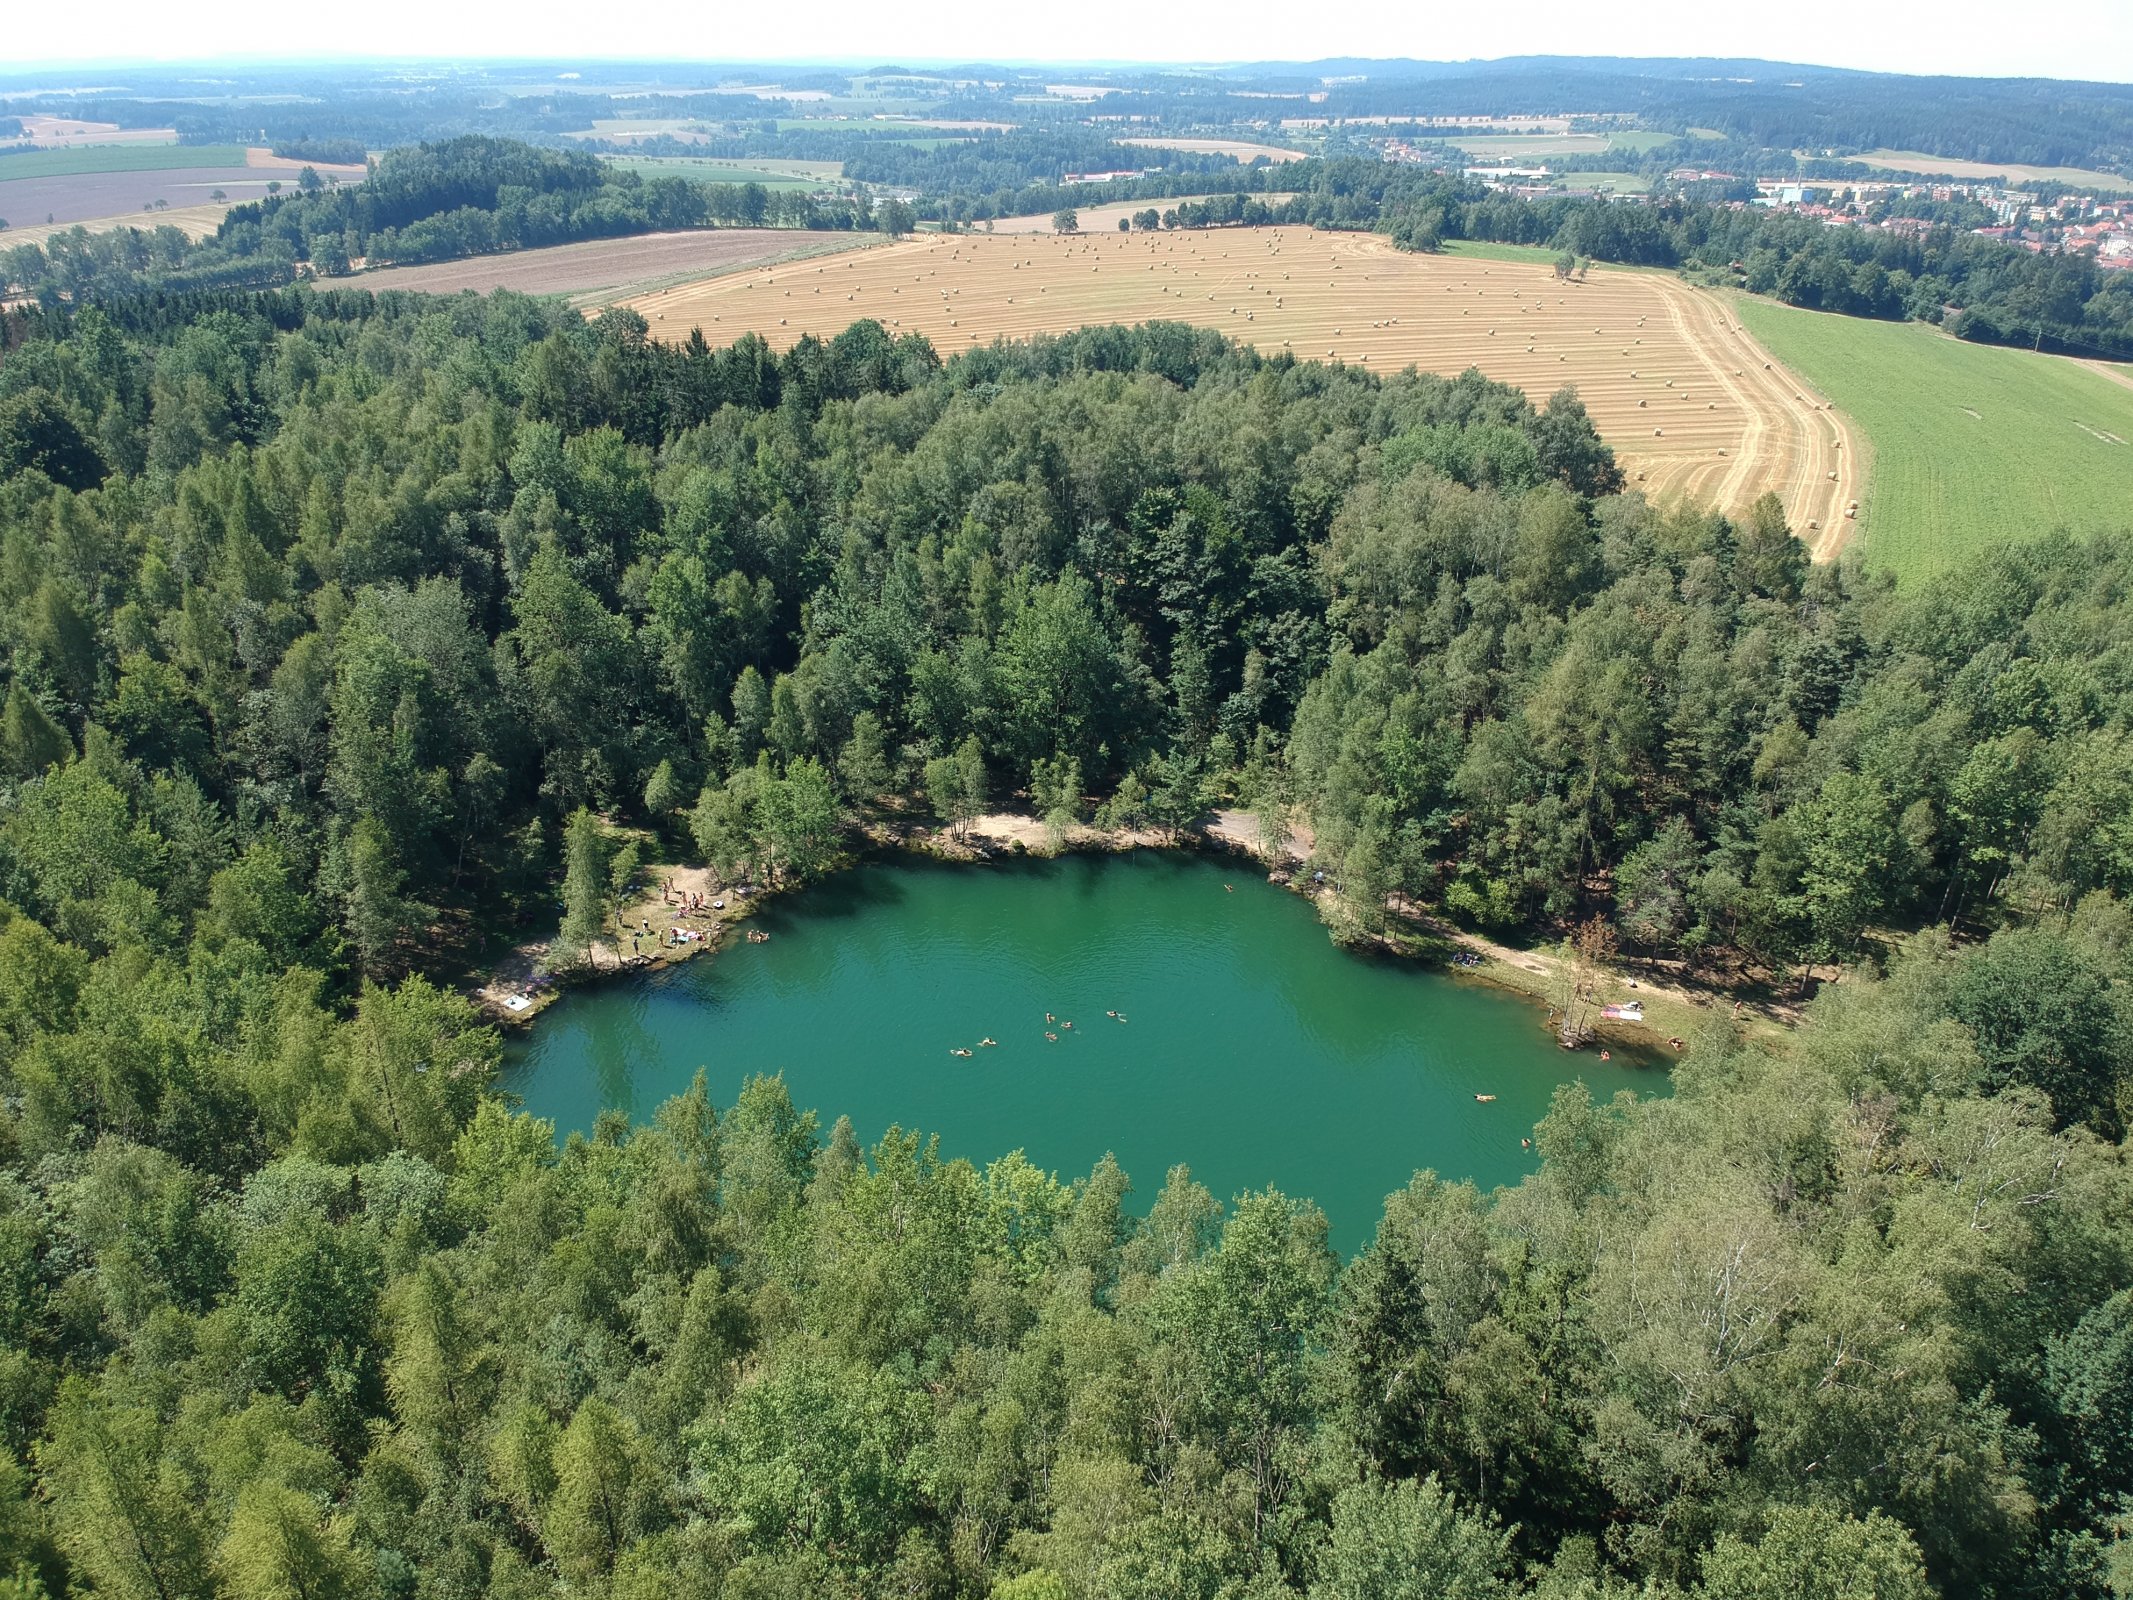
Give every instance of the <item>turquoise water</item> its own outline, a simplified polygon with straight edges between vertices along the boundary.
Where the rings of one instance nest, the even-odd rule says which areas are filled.
[[[819,1111],[825,1128],[842,1113],[868,1144],[892,1124],[939,1134],[944,1152],[982,1164],[1015,1149],[1065,1177],[1084,1174],[1108,1150],[1129,1174],[1144,1208],[1177,1162],[1222,1198],[1269,1184],[1320,1203],[1344,1251],[1367,1241],[1387,1195],[1424,1167],[1489,1186],[1515,1182],[1535,1164],[1522,1145],[1558,1083],[1581,1077],[1599,1094],[1665,1091],[1664,1071],[1616,1049],[1613,1063],[1556,1049],[1536,1007],[1487,987],[1335,947],[1305,901],[1266,883],[1245,864],[1167,852],[971,866],[899,857],[866,864],[767,906],[753,923],[773,937],[656,974],[576,990],[551,1008],[509,1054],[505,1086],[564,1131],[588,1129],[604,1107],[642,1119],[704,1068],[716,1103],[728,1106],[749,1074],[782,1072],[798,1105]]]

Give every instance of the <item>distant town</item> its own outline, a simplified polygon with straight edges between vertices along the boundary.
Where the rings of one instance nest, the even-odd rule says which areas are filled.
[[[1494,190],[1530,200],[1581,194],[1649,204],[1692,188],[1753,188],[1753,198],[1698,196],[1738,209],[1753,207],[1810,218],[1834,226],[1852,226],[1922,236],[1947,223],[1941,218],[1896,213],[1902,202],[1976,206],[1993,218],[1965,231],[2043,253],[2088,254],[2103,268],[2133,270],[2133,200],[2072,192],[2053,198],[1993,181],[1937,178],[1806,181],[1751,177],[1723,170],[1681,166],[1666,173],[1667,189],[1615,189],[1603,181],[1579,186],[1569,180],[1582,175],[1543,163],[1516,166],[1486,162],[1447,162],[1444,145],[1389,137],[1374,143],[1384,160],[1454,169]],[[1502,119],[1536,126],[1545,119]]]

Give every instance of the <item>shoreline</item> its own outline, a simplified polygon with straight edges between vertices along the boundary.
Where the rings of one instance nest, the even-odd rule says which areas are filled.
[[[1329,937],[1346,948],[1386,956],[1450,979],[1487,985],[1530,1003],[1542,1028],[1553,1028],[1549,987],[1558,979],[1558,960],[1548,949],[1521,949],[1457,927],[1411,903],[1393,903],[1386,931],[1363,939],[1341,939],[1326,913],[1336,891],[1303,880],[1306,855],[1286,848],[1277,861],[1261,849],[1256,821],[1248,812],[1218,809],[1187,830],[1068,828],[1058,840],[1034,813],[1001,809],[969,820],[960,839],[943,827],[906,822],[895,811],[859,825],[860,847],[840,860],[833,873],[897,853],[971,864],[1075,854],[1120,854],[1139,849],[1215,852],[1248,862],[1272,884],[1311,903]],[[558,974],[540,974],[549,941],[520,944],[485,980],[462,991],[492,1023],[506,1029],[526,1029],[567,990],[633,973],[657,972],[715,953],[726,945],[729,933],[769,901],[803,885],[714,885],[707,867],[660,862],[645,867],[652,883],[619,912],[607,936],[593,947],[598,961]],[[1648,968],[1637,972],[1618,962],[1600,974],[1611,1002],[1637,1001],[1647,1013],[1641,1022],[1595,1017],[1590,1038],[1565,1053],[1621,1048],[1646,1052],[1669,1064],[1685,1055],[1696,1030],[1718,1022],[1739,1030],[1781,1035],[1796,1018],[1796,1008],[1749,1001],[1738,993],[1715,987],[1678,984]],[[669,887],[681,896],[701,895],[701,910],[677,912],[661,891]],[[666,929],[684,927],[697,935],[682,945],[668,942]],[[660,943],[648,953],[640,945],[648,921]],[[1312,842],[1306,829],[1295,839],[1307,854]],[[1444,959],[1455,952],[1473,958],[1467,964]]]

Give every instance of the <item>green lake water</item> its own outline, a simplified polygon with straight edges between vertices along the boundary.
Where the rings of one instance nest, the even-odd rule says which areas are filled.
[[[796,1103],[829,1123],[848,1114],[864,1144],[893,1124],[939,1134],[944,1153],[982,1164],[1015,1149],[1065,1177],[1084,1174],[1108,1150],[1131,1177],[1142,1209],[1178,1162],[1221,1198],[1269,1185],[1320,1204],[1344,1252],[1368,1241],[1387,1195],[1424,1167],[1489,1186],[1516,1182],[1535,1162],[1522,1145],[1558,1083],[1582,1077],[1598,1094],[1665,1091],[1665,1071],[1649,1057],[1560,1052],[1533,1006],[1482,985],[1336,948],[1305,901],[1266,883],[1246,864],[1165,852],[971,866],[900,857],[869,863],[767,905],[752,923],[773,936],[652,975],[623,977],[567,994],[510,1050],[504,1086],[563,1131],[587,1129],[605,1107],[642,1119],[704,1068],[716,1104],[728,1106],[749,1074],[783,1073]]]

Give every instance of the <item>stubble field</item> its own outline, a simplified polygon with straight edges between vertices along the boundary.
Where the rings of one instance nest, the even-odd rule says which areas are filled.
[[[606,304],[627,296],[648,294],[677,281],[692,282],[762,264],[855,250],[850,236],[789,230],[733,229],[680,231],[592,241],[363,272],[342,283],[373,291],[404,290],[443,294],[503,288],[534,295],[564,294],[580,302]]]
[[[828,338],[863,316],[929,338],[942,353],[1101,323],[1171,320],[1212,327],[1263,350],[1355,363],[1392,374],[1410,365],[1451,375],[1470,367],[1523,388],[1539,403],[1565,384],[1574,385],[1636,486],[1657,497],[1691,495],[1737,510],[1768,489],[1778,493],[1796,530],[1820,556],[1832,555],[1849,529],[1842,510],[1861,495],[1851,426],[1743,332],[1724,301],[1663,274],[1598,268],[1587,282],[1560,283],[1546,263],[1405,254],[1372,235],[1269,228],[1157,234],[930,236],[850,257],[787,263],[633,298],[659,338],[681,341],[697,326],[716,344],[756,331],[781,350],[807,332]]]
[[[123,225],[154,226],[169,221],[192,232],[205,207],[218,206],[215,223],[231,204],[266,198],[270,182],[291,188],[306,163],[276,157],[264,148],[122,144],[76,146],[0,156],[0,216],[14,225],[5,239],[20,244],[23,229],[84,223],[96,230]],[[313,163],[316,171],[347,183],[363,181],[363,166]],[[143,210],[161,200],[167,212]]]

